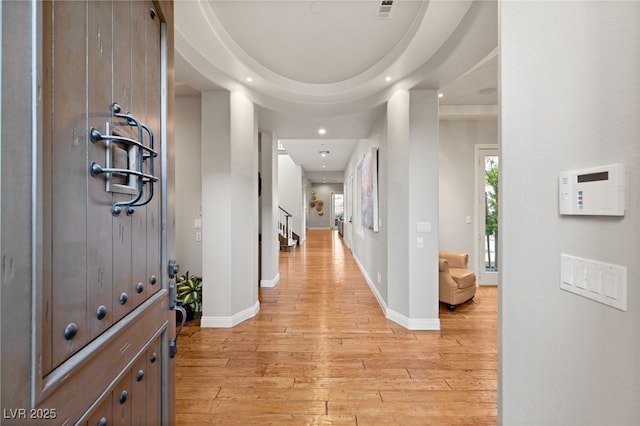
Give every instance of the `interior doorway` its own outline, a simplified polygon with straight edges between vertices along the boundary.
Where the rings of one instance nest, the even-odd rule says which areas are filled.
[[[352,174],[350,174],[347,183],[345,187],[346,193],[345,218],[345,222],[344,224],[345,228],[344,232],[345,240],[348,248],[352,250],[352,235],[353,225],[352,221],[353,209],[353,196],[354,192],[353,187],[353,183],[354,179]]]
[[[332,193],[331,196],[332,213],[331,226],[332,229],[338,229],[342,231],[342,225],[344,218],[344,194],[340,193]]]
[[[476,253],[478,284],[483,285],[498,285],[500,262],[500,254],[498,248],[498,212],[499,204],[498,193],[499,171],[499,155],[498,146],[493,144],[476,145],[476,200],[477,222],[475,227],[476,231]]]

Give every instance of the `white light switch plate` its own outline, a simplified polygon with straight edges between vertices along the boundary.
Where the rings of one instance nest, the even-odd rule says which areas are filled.
[[[416,231],[419,232],[431,232],[432,226],[431,227],[431,222],[424,222],[420,221],[422,222],[417,222],[417,226]]]
[[[561,281],[560,286],[563,290],[580,295],[606,305],[625,311],[627,310],[627,268],[622,266],[561,254]]]

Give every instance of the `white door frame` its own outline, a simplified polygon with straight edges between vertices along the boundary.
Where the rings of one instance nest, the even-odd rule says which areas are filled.
[[[345,238],[348,247],[352,250],[353,242],[353,196],[354,192],[353,189],[353,185],[354,179],[353,174],[350,174],[347,181],[345,199],[344,197],[345,218],[345,222],[344,224],[345,228],[344,232],[347,238]]]
[[[484,256],[485,232],[485,208],[484,210],[485,194],[484,187],[485,183],[484,172],[485,168],[484,163],[484,157],[488,155],[494,155],[499,157],[499,148],[498,144],[475,144],[475,210],[474,237],[475,268],[478,285],[498,285],[499,272],[485,272]]]

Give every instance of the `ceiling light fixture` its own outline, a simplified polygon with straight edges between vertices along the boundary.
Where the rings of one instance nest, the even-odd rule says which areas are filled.
[[[325,150],[321,150],[323,151],[319,151],[319,153],[323,158],[327,156],[330,152],[331,151]]]
[[[318,130],[318,134],[323,135],[325,135],[327,131],[326,128],[322,127],[319,127]]]
[[[443,93],[439,93],[438,96],[438,98],[441,98],[445,95]]]
[[[385,79],[386,82],[390,82],[391,81],[391,77],[389,76],[388,75]]]
[[[253,80],[252,77],[248,77],[247,76],[246,81],[250,83],[254,81]]]

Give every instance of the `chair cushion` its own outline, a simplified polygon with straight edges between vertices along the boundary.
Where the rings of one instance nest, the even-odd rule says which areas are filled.
[[[472,272],[465,268],[450,268],[449,271],[451,276],[458,285],[458,289],[463,289],[475,285],[476,279],[475,273]]]

